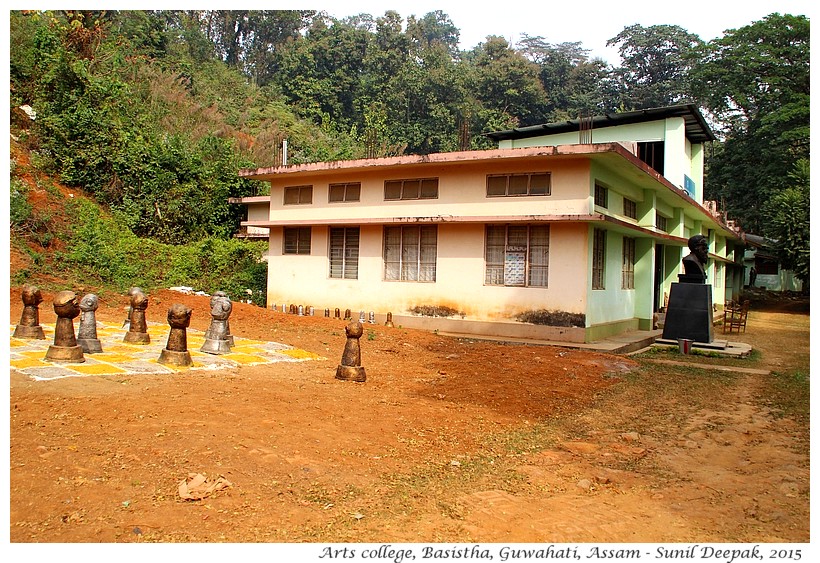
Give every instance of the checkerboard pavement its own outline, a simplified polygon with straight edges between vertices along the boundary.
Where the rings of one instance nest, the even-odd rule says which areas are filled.
[[[313,353],[279,343],[247,339],[234,336],[235,344],[227,354],[215,355],[198,351],[204,342],[204,332],[187,329],[188,348],[194,364],[189,367],[173,366],[157,362],[162,350],[166,346],[170,327],[149,322],[148,331],[151,340],[149,344],[134,344],[122,342],[127,329],[115,325],[98,322],[97,335],[101,343],[102,353],[84,354],[85,361],[81,363],[52,362],[45,359],[46,353],[54,338],[54,324],[41,324],[46,338],[42,340],[16,338],[10,335],[10,368],[30,376],[33,380],[50,380],[62,378],[95,375],[158,374],[192,370],[215,370],[275,363],[325,359]],[[16,327],[12,324],[9,335],[13,334]]]

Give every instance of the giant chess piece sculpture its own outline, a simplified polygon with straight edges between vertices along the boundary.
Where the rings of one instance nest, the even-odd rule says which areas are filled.
[[[338,379],[362,382],[366,381],[366,373],[365,368],[361,366],[361,350],[359,340],[363,333],[363,325],[359,322],[351,322],[346,326],[345,331],[347,339],[341,361],[341,363],[337,368],[335,377]]]
[[[713,339],[712,285],[706,283],[706,268],[708,260],[708,238],[701,234],[696,234],[687,241],[691,253],[682,259],[683,273],[678,276],[679,282],[671,284],[670,292],[662,338],[673,341],[683,339],[698,343],[711,343]]]
[[[20,321],[12,335],[17,338],[36,339],[45,339],[43,328],[39,323],[39,305],[43,300],[41,292],[35,285],[26,284],[23,288],[21,295],[24,307],[22,313]]]
[[[226,330],[226,339],[228,340],[229,346],[233,347],[235,344],[234,338],[230,330],[230,320],[229,318],[225,320]],[[231,307],[228,313],[229,317],[232,310],[232,303],[227,295],[224,291],[218,291],[214,293],[215,298],[216,297],[227,299],[230,304],[231,302]],[[213,308],[213,303],[211,303],[211,307]]]
[[[129,314],[129,328],[124,337],[123,341],[127,343],[148,345],[150,342],[150,336],[147,331],[147,325],[146,312],[149,302],[148,297],[138,288],[132,288],[130,299],[131,308]]]
[[[126,296],[129,298],[129,305],[126,318],[123,324],[123,328],[129,331],[130,327],[131,316],[133,311],[133,307],[130,303],[133,295],[138,292],[144,293],[139,287],[133,286],[135,287],[130,288]]]
[[[162,364],[167,364],[186,367],[191,366],[193,363],[190,353],[187,348],[187,329],[190,324],[192,309],[182,304],[176,303],[169,308],[167,316],[167,320],[171,328],[169,334],[165,348],[161,352],[158,362]]]
[[[80,301],[79,305],[81,313],[79,327],[77,333],[77,341],[86,354],[102,353],[102,347],[97,335],[96,318],[96,311],[99,305],[98,297],[94,294],[86,294]]]
[[[212,319],[209,327],[205,334],[205,340],[199,351],[211,354],[224,354],[230,352],[230,343],[228,339],[228,321],[232,308],[232,302],[225,296],[220,296],[214,295],[211,299],[211,315]]]
[[[75,291],[65,290],[56,294],[53,303],[53,308],[58,317],[55,327],[54,343],[48,348],[45,359],[49,361],[60,362],[81,363],[85,361],[82,347],[78,345],[75,335],[73,321],[81,312]]]

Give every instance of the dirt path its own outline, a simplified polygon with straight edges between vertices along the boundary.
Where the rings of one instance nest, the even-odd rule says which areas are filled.
[[[361,343],[368,379],[363,385],[333,379],[344,344],[344,323],[331,319],[292,316],[236,303],[230,326],[237,336],[282,342],[320,355],[323,359],[216,371],[79,377],[40,382],[10,370],[10,537],[16,542],[809,542],[809,463],[806,430],[765,403],[766,376],[668,367],[620,357],[548,347],[508,346],[454,339],[406,329],[368,326]],[[780,369],[808,350],[808,317],[799,315],[753,314],[744,340],[765,349],[753,367]],[[152,297],[148,320],[160,322],[172,300],[194,306],[193,328],[206,329],[207,298],[161,293]],[[201,501],[182,500],[177,493],[180,481],[193,474],[226,478],[232,485]],[[107,296],[97,318],[114,321],[122,319],[125,301]],[[46,299],[41,319],[53,323]],[[9,322],[19,321],[20,308],[13,305]],[[772,328],[785,340],[774,342]]]

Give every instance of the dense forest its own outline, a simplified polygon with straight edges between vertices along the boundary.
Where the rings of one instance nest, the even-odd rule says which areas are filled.
[[[773,14],[708,42],[676,25],[629,26],[607,42],[621,54],[617,67],[591,57],[581,42],[553,44],[544,37],[523,36],[516,45],[494,35],[470,50],[458,49],[459,30],[442,10],[406,18],[394,11],[335,19],[322,12],[301,10],[188,11],[10,11],[10,101],[13,137],[28,150],[37,169],[89,194],[111,214],[105,219],[87,209],[75,209],[75,233],[84,230],[86,251],[75,249],[65,260],[94,273],[101,282],[125,281],[126,273],[110,271],[118,259],[111,250],[164,244],[146,255],[186,251],[188,276],[160,271],[144,285],[194,278],[191,261],[202,271],[203,252],[222,248],[227,263],[251,262],[255,251],[229,239],[237,228],[242,210],[227,201],[265,188],[238,177],[237,169],[280,164],[282,140],[288,139],[288,163],[491,148],[486,132],[591,115],[684,103],[697,103],[720,138],[708,150],[706,191],[742,229],[777,239],[786,264],[808,280],[809,20],[804,16]],[[30,238],[44,227],[25,202],[26,189],[11,169],[11,233]],[[259,288],[265,277],[257,269],[234,284]],[[133,242],[102,240],[112,231],[127,232]],[[33,120],[19,108],[30,107]]]

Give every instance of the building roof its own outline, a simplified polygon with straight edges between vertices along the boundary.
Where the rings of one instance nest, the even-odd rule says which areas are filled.
[[[646,122],[673,117],[683,117],[686,137],[692,142],[701,143],[717,139],[699,110],[694,104],[686,104],[659,108],[651,108],[626,112],[612,113],[592,117],[588,122],[593,129],[612,126]],[[530,126],[495,132],[485,133],[486,136],[496,141],[528,138],[576,131],[580,131],[581,119],[557,122]]]

